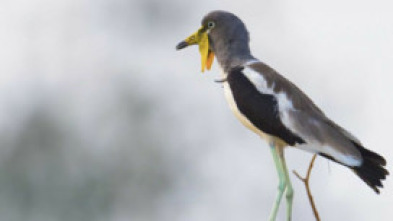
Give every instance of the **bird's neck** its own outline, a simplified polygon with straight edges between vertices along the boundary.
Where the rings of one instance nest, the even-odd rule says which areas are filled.
[[[221,67],[224,71],[226,71],[233,67],[240,66],[250,61],[251,60],[256,59],[251,55],[250,50],[248,45],[241,41],[231,40],[233,41],[225,42],[219,42],[214,45],[214,51],[218,62]]]

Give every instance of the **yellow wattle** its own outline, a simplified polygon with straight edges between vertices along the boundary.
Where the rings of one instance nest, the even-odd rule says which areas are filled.
[[[202,67],[201,71],[204,72],[205,68],[210,69],[210,67],[208,67],[209,49],[208,33],[204,32],[200,34],[198,43],[199,47],[200,55],[201,53],[201,63]]]
[[[210,50],[209,46],[209,42],[208,35],[204,27],[201,27],[198,31],[194,33],[185,40],[189,45],[196,44],[198,44],[201,57],[201,71],[204,72],[205,68],[210,71],[214,58],[214,53]]]
[[[214,59],[214,54],[210,49],[209,51],[206,65],[207,70],[210,70]]]

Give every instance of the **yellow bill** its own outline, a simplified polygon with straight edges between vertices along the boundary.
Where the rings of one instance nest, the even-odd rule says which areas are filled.
[[[179,50],[188,46],[198,44],[201,57],[201,64],[202,66],[201,71],[204,72],[206,67],[207,70],[210,70],[214,59],[214,53],[210,50],[209,43],[208,35],[205,28],[201,27],[199,30],[187,38],[182,42],[180,42],[176,48]]]

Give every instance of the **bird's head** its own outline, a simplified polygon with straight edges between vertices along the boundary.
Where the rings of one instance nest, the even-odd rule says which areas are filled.
[[[213,11],[205,15],[202,21],[202,26],[194,33],[176,46],[176,49],[179,50],[191,45],[198,45],[201,56],[202,70],[203,73],[205,69],[210,70],[212,64],[215,56],[216,56],[221,66],[232,66],[228,63],[234,62],[237,60],[251,57],[249,47],[249,34],[243,22],[238,17],[231,13],[223,11]]]

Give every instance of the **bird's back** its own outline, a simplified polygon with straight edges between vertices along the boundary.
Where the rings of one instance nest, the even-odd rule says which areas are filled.
[[[256,61],[245,63],[240,70],[242,75],[261,95],[267,95],[272,96],[276,105],[277,115],[276,121],[280,121],[275,126],[280,126],[281,132],[287,130],[292,136],[280,134],[271,134],[285,141],[290,146],[300,149],[319,154],[336,162],[351,168],[371,187],[378,193],[378,188],[382,185],[380,180],[385,178],[388,173],[384,167],[386,163],[385,159],[378,154],[364,148],[360,141],[349,132],[328,118],[303,91],[290,81],[267,65],[257,60]],[[255,108],[256,106],[250,102],[245,104],[241,101],[243,106],[245,105],[250,107],[243,107],[244,111],[248,108]],[[239,70],[238,68],[228,72],[228,79]],[[264,114],[263,111],[256,110],[253,114]],[[303,142],[291,142],[295,139],[305,141]],[[257,127],[267,134],[263,127]],[[268,128],[274,128],[271,122]],[[254,101],[256,100],[255,95],[249,95],[254,97]],[[250,120],[250,115],[246,117]],[[232,93],[234,92],[232,87]]]

